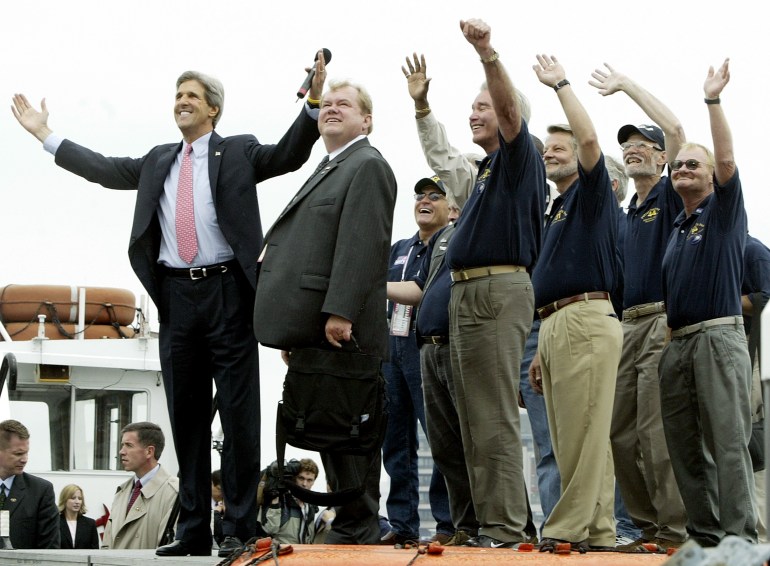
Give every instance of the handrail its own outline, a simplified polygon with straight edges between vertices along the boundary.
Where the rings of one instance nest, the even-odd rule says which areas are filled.
[[[18,370],[17,367],[17,361],[15,355],[10,352],[4,356],[2,364],[0,367],[0,395],[5,387],[6,378],[8,378],[8,390],[13,392],[16,388]]]

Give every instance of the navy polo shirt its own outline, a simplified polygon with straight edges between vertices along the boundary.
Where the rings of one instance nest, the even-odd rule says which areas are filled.
[[[449,303],[451,295],[451,277],[449,268],[445,260],[445,255],[450,241],[456,230],[454,226],[449,226],[432,237],[427,251],[422,258],[422,264],[417,274],[413,279],[424,291],[418,310],[416,331],[419,336],[449,336]],[[431,266],[437,271],[430,279],[430,283],[426,288],[426,284],[431,274]]]
[[[388,282],[410,281],[417,273],[421,264],[422,257],[427,248],[426,244],[421,241],[418,233],[408,239],[401,240],[392,245],[389,259]],[[393,305],[391,301],[388,301],[388,319],[392,314]]]
[[[617,203],[602,155],[591,172],[587,174],[578,164],[579,179],[555,200],[546,222],[542,254],[532,274],[536,307],[540,308],[557,300],[592,291],[606,291],[613,294],[620,266],[617,245],[618,219]]]
[[[669,177],[662,177],[649,193],[643,203],[638,206],[636,193],[631,199],[626,220],[627,233],[623,250],[624,262],[624,291],[623,300],[624,308],[663,300],[662,274],[662,262],[668,240],[674,226],[674,221],[683,208],[682,200],[675,191]]]
[[[744,275],[741,290],[741,295],[752,295],[760,293],[766,302],[770,297],[770,250],[759,240],[749,235],[746,240],[744,254]],[[746,333],[750,335],[751,327],[752,317],[744,316],[744,321],[746,329]]]
[[[740,296],[741,283],[743,279],[743,253],[747,231],[747,219],[744,207],[740,180],[737,172],[722,188],[714,178],[714,192],[705,198],[688,218],[684,209],[674,222],[674,229],[668,241],[662,268],[664,292],[669,326],[675,330],[685,326],[720,317],[740,315],[742,311]]]
[[[542,159],[531,139],[526,123],[522,118],[521,131],[511,143],[507,144],[498,131],[500,147],[485,158],[481,163],[474,188],[457,223],[456,234],[448,248],[446,261],[451,269],[457,269],[496,265],[518,265],[529,267],[534,265],[538,257],[541,245],[543,209],[543,188],[545,184],[545,172]]]

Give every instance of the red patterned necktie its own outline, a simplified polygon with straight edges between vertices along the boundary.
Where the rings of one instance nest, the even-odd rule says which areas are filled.
[[[141,491],[142,486],[140,480],[137,480],[134,485],[132,493],[127,506],[126,513],[128,513],[138,497]]]
[[[176,233],[179,257],[189,265],[197,255],[198,245],[195,227],[193,196],[193,177],[191,154],[192,146],[188,143],[184,149],[184,154],[180,170],[176,203]]]

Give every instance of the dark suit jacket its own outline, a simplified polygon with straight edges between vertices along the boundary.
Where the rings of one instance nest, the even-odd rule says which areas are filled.
[[[329,314],[339,315],[353,322],[353,333],[363,353],[387,358],[388,345],[386,313],[386,280],[397,182],[388,164],[376,149],[364,138],[350,146],[304,185],[276,221],[266,236],[267,248],[259,273],[254,319],[256,339],[264,345],[286,350],[325,344],[324,327]]]
[[[95,522],[96,521],[83,515],[78,515],[76,527],[75,540],[73,545],[71,533],[65,517],[63,513],[60,514],[60,540],[62,549],[100,549],[100,541]]]
[[[60,534],[58,522],[59,513],[55,501],[52,483],[27,473],[23,473],[15,477],[12,488],[5,502],[5,509],[9,510],[10,520],[10,539],[14,548],[21,549],[35,549],[60,548]]]
[[[319,137],[317,121],[309,117],[304,109],[277,145],[261,145],[253,135],[241,135],[223,138],[213,131],[209,145],[209,178],[219,226],[249,281],[254,287],[256,262],[262,247],[262,232],[255,185],[259,182],[300,168],[309,157],[313,144]],[[106,157],[65,139],[57,150],[55,158],[58,165],[88,180],[113,189],[138,190],[129,249],[129,259],[135,272],[159,310],[162,319],[166,314],[161,300],[157,259],[159,255],[161,235],[157,212],[165,181],[173,161],[181,148],[181,142],[157,146],[139,159]]]

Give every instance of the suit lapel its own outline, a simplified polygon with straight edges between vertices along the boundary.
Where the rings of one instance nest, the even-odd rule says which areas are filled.
[[[339,155],[329,162],[324,168],[309,179],[300,189],[277,219],[275,225],[291,210],[313,191],[315,187],[331,174],[345,159],[355,151],[363,147],[369,146],[368,138],[364,138],[349,147]]]
[[[164,153],[159,156],[157,166],[154,174],[155,176],[153,184],[153,202],[157,204],[164,189],[166,179],[172,164],[176,156],[181,150],[182,144],[180,143],[171,147]]]
[[[12,488],[6,499],[5,508],[9,511],[9,515],[13,515],[16,510],[20,507],[25,496],[27,487],[24,477],[24,473],[15,477]]]
[[[217,199],[217,191],[218,179],[222,158],[225,148],[223,138],[213,131],[209,143],[209,152],[208,161],[209,179],[213,201],[216,205]]]

